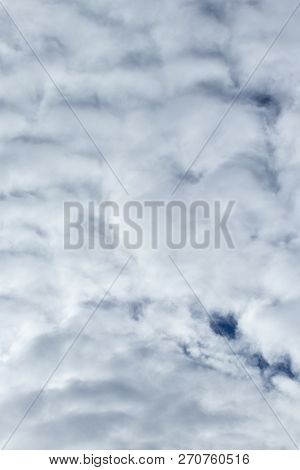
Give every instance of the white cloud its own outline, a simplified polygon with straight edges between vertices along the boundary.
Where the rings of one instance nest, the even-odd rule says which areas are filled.
[[[12,0],[6,7],[128,190],[132,199],[171,199],[171,192],[294,7],[294,2],[229,0],[222,3],[175,0],[162,2],[116,1],[62,1]],[[138,251],[56,374],[9,443],[12,448],[289,448],[294,446],[258,392],[239,367],[225,340],[215,333],[187,285],[169,261],[167,249],[155,253],[145,249]],[[0,309],[1,438],[4,442],[74,337],[126,261],[126,250],[66,252],[63,248],[63,201],[68,200],[125,200],[124,192],[7,16],[2,11],[0,58],[1,90],[1,172]],[[294,439],[300,441],[298,410],[300,354],[298,344],[299,223],[298,218],[299,143],[298,132],[299,89],[297,51],[298,25],[293,19],[176,193],[176,199],[236,200],[232,229],[237,248],[196,252],[188,249],[172,255],[209,311],[235,315],[238,322],[236,339],[230,342]],[[254,362],[257,353],[266,363],[265,369]]]

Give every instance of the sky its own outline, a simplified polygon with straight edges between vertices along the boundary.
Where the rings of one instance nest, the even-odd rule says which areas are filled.
[[[1,204],[0,269],[0,436],[3,447],[10,449],[292,449],[300,445],[299,261],[300,106],[299,15],[296,0],[166,0],[162,1],[114,0],[0,0],[0,112]],[[115,201],[175,200],[191,203],[196,200],[236,202],[230,226],[236,248],[207,249],[153,250],[146,247],[130,252],[123,247],[112,250],[94,249],[64,250],[64,201]]]

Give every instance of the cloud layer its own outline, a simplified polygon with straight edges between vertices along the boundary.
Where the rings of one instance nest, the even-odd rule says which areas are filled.
[[[15,25],[2,9],[0,17],[1,192],[0,375],[0,437],[4,443],[39,390],[128,258],[126,250],[63,250],[63,202],[70,199],[86,203],[90,200],[163,199],[237,201],[232,226],[236,249],[183,250],[171,255],[208,312],[210,319],[168,257],[167,249],[156,252],[141,248],[132,259],[41,396],[8,444],[8,448],[27,449],[80,448],[117,449],[251,449],[292,448],[300,439],[298,403],[300,398],[299,301],[299,188],[300,170],[299,110],[300,102],[297,15],[288,25],[174,195],[172,191],[297,4],[293,1],[249,0],[167,0],[163,2],[74,0],[70,1],[12,0],[6,5]],[[128,191],[127,196],[93,144],[93,139]],[[41,62],[75,111],[76,118],[41,65]],[[274,414],[241,365],[245,367],[273,410]],[[16,24],[34,50],[36,58],[16,28]]]

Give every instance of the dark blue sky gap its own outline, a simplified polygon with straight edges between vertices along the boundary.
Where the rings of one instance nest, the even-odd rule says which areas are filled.
[[[210,327],[214,333],[218,335],[223,336],[231,340],[236,340],[238,323],[233,314],[228,314],[227,316],[223,316],[218,313],[213,313],[212,318],[210,322]]]

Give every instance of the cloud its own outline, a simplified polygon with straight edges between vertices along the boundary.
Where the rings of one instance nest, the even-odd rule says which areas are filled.
[[[138,250],[47,387],[9,443],[8,448],[191,449],[292,449],[294,444],[236,360],[223,336],[227,339],[295,441],[300,442],[299,418],[296,405],[299,399],[299,221],[299,62],[297,58],[298,31],[296,17],[288,26],[195,163],[174,197],[183,201],[206,200],[237,201],[231,227],[236,249],[183,250],[172,255],[185,277],[218,324],[216,329],[168,258],[168,250]],[[227,0],[223,2],[174,0],[162,2],[73,0],[67,1],[11,0],[7,8],[34,50],[130,193],[129,198],[139,200],[172,199],[171,193],[294,8],[294,2]],[[1,439],[4,443],[129,256],[125,249],[64,251],[63,201],[80,200],[86,207],[89,201],[114,200],[121,203],[127,199],[122,188],[6,14],[2,10],[0,55],[1,163],[0,313],[1,319],[0,350]]]

